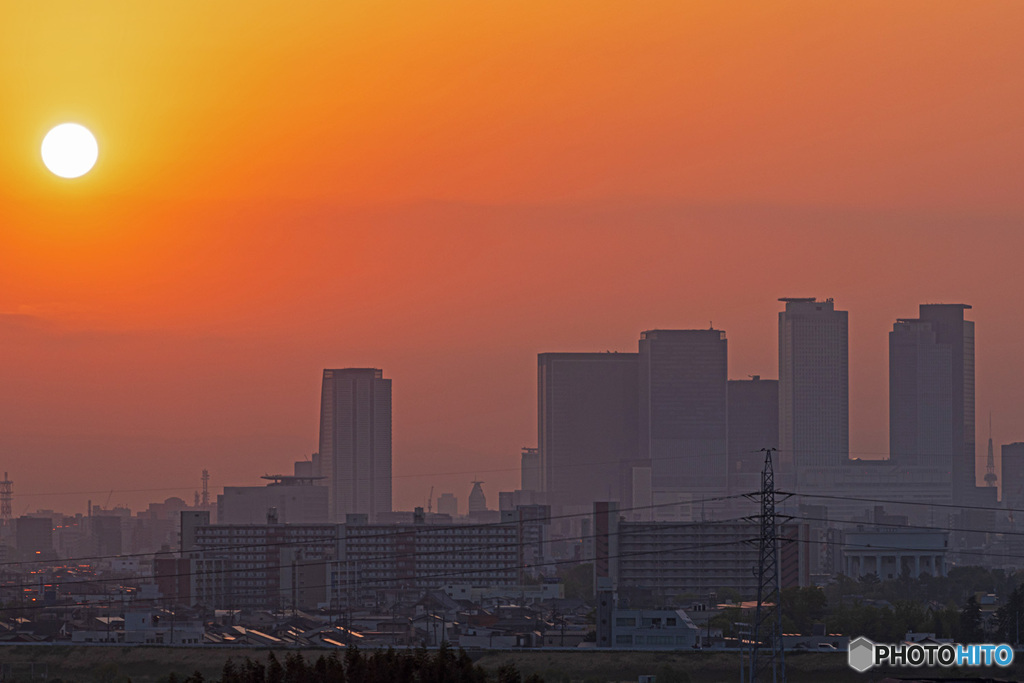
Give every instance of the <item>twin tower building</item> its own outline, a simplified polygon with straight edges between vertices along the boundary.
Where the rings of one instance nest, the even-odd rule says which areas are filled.
[[[964,320],[965,305],[921,305],[919,318],[897,320],[890,337],[890,457],[849,458],[849,416],[848,317],[831,299],[786,298],[778,322],[779,379],[728,380],[728,341],[723,330],[648,330],[641,334],[637,353],[543,353],[538,358],[539,451],[542,488],[553,505],[588,506],[594,501],[617,500],[635,511],[704,504],[717,496],[758,490],[765,448],[776,448],[777,485],[800,492],[861,489],[875,496],[889,487],[900,499],[915,498],[932,502],[968,501],[974,488],[974,324]]]
[[[728,379],[728,339],[721,329],[643,331],[637,353],[543,353],[538,355],[538,450],[529,449],[531,461],[540,460],[530,484],[551,506],[589,508],[594,501],[615,500],[634,510],[673,510],[676,516],[693,516],[686,509],[722,495],[758,490],[765,448],[777,448],[777,485],[802,493],[833,490],[895,495],[895,499],[967,504],[978,500],[975,480],[974,330],[962,304],[921,304],[918,318],[897,320],[889,337],[890,456],[851,459],[849,448],[848,316],[829,299],[786,298],[778,322],[779,379]],[[348,514],[366,514],[371,520],[392,510],[391,382],[378,368],[325,369],[322,384],[319,451],[310,469],[328,489],[330,520],[344,522]]]

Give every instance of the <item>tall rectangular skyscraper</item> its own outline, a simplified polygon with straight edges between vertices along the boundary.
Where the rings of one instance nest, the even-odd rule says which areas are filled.
[[[1000,480],[1002,487],[1001,501],[1004,507],[1019,510],[1024,508],[1024,443],[1018,442],[1001,446],[1001,467]],[[1021,513],[1015,512],[1013,517],[1019,517]]]
[[[541,470],[541,457],[539,448],[535,448],[523,447],[521,455],[521,490],[528,491],[542,491],[542,486],[543,478]]]
[[[975,468],[974,323],[964,319],[965,304],[921,304],[918,319],[900,319],[895,325],[890,337],[890,457],[898,464],[934,465],[949,468],[953,489],[954,502],[969,502],[976,484]]]
[[[543,353],[538,355],[538,439],[540,463],[541,489],[549,493],[547,500],[554,505],[591,505],[596,500],[627,500],[631,493],[629,474],[637,457],[638,423],[637,396],[637,355],[630,353]]]
[[[729,380],[728,385],[728,441],[730,486],[741,491],[756,490],[766,455],[760,449],[779,447],[779,381],[755,377],[745,380]]]
[[[894,464],[904,466],[928,465],[944,469],[951,475],[953,448],[952,419],[952,348],[947,344],[939,344],[934,324],[918,319],[899,319],[889,334],[889,391],[890,459]]]
[[[344,522],[347,513],[363,513],[374,519],[380,514],[392,511],[392,388],[390,379],[384,379],[380,369],[366,368],[324,369],[322,388],[319,455],[320,473],[329,489],[329,509],[332,522]]]
[[[798,482],[822,482],[849,458],[848,316],[846,311],[835,311],[833,299],[818,301],[814,298],[782,298],[786,309],[779,313],[779,435],[780,461],[784,466],[791,462]]]
[[[639,343],[640,390],[640,458],[649,461],[653,486],[657,488],[699,492],[723,490],[727,487],[728,466],[727,447],[728,417],[727,381],[728,369],[727,339],[723,330],[649,330],[642,333]]]

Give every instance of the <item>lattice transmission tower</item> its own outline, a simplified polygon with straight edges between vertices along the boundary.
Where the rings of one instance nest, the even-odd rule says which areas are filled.
[[[761,449],[766,453],[762,475],[761,498],[759,551],[757,571],[758,577],[758,598],[752,633],[752,647],[750,673],[750,683],[785,683],[785,666],[782,634],[781,579],[779,568],[779,537],[777,531],[775,488],[772,455],[774,448]]]
[[[12,518],[13,481],[10,480],[7,472],[5,472],[3,481],[0,481],[0,523],[7,524]]]

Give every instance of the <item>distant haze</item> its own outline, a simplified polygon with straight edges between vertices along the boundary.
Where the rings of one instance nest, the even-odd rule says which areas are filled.
[[[700,5],[667,1],[645,3],[452,3],[439,8],[410,2],[308,9],[225,2],[202,8],[69,4],[59,13],[28,3],[11,6],[0,29],[0,102],[0,126],[11,141],[0,153],[0,467],[16,482],[15,515],[41,507],[84,512],[85,502],[139,505],[175,494],[190,500],[206,467],[213,486],[254,483],[317,450],[320,376],[323,368],[377,367],[393,380],[395,506],[408,509],[450,490],[464,506],[473,479],[481,479],[492,508],[499,490],[519,487],[519,447],[536,445],[536,353],[550,351],[635,351],[641,330],[716,327],[729,335],[729,377],[776,377],[778,296],[832,297],[849,315],[852,456],[883,458],[887,449],[888,333],[897,317],[914,317],[923,302],[969,303],[976,326],[978,447],[983,456],[991,410],[997,444],[1024,440],[1024,308],[1019,267],[1024,248],[1024,53],[1019,46],[1024,7],[1016,3],[869,2]],[[61,120],[78,120],[95,132],[104,154],[88,177],[62,185],[42,167],[37,151],[44,131]]]

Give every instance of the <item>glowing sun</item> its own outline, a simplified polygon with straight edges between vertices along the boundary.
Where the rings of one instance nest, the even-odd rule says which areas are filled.
[[[98,158],[98,145],[96,139],[88,129],[81,125],[73,123],[63,123],[50,130],[43,140],[41,148],[42,159],[47,168],[56,175],[65,178],[77,178],[91,170]]]

